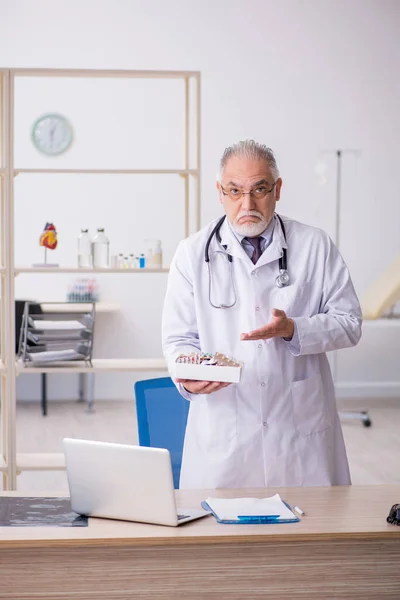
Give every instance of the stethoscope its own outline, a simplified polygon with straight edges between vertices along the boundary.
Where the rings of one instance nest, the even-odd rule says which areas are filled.
[[[227,246],[222,244],[222,239],[220,233],[221,227],[226,217],[225,214],[217,223],[208,237],[205,247],[205,261],[208,266],[209,278],[209,303],[215,308],[230,308],[236,305],[237,301],[237,296],[235,282],[233,276],[232,265],[233,257],[227,250]],[[230,273],[231,286],[234,291],[234,299],[233,303],[227,304],[221,303],[217,305],[213,303],[211,297],[212,279],[210,258],[209,251],[210,244],[214,235],[223,250],[224,251],[215,251],[223,254],[226,258],[228,262]],[[279,259],[279,273],[276,278],[275,283],[278,288],[282,288],[289,285],[290,279],[287,267],[287,253],[286,248],[282,248],[282,255]],[[286,231],[281,217],[275,213],[275,214],[279,221],[285,241],[286,243]]]

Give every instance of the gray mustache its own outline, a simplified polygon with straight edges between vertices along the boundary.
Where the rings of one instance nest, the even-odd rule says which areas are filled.
[[[265,218],[259,212],[255,211],[249,211],[247,212],[243,212],[238,215],[235,220],[235,224],[236,223],[243,217],[247,216],[251,216],[256,217],[263,221],[265,221]]]

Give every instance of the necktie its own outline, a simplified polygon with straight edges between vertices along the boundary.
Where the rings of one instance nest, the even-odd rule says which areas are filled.
[[[254,247],[253,253],[251,257],[253,264],[256,264],[262,253],[261,246],[261,236],[257,236],[259,237],[248,237],[244,238]]]

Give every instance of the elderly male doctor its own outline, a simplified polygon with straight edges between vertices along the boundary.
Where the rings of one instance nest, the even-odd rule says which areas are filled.
[[[179,391],[190,403],[180,482],[182,488],[234,488],[282,486],[346,485],[351,483],[343,437],[335,401],[334,387],[326,352],[356,345],[361,335],[361,311],[348,270],[339,252],[326,233],[275,213],[282,183],[273,153],[265,146],[248,139],[226,149],[221,160],[220,177],[217,186],[226,217],[211,237],[219,219],[179,244],[171,265],[164,307],[162,329],[164,354],[173,375],[173,362],[178,354],[194,352],[222,352],[243,362],[241,381],[237,384],[184,380],[176,380]],[[281,263],[286,253],[287,265]]]

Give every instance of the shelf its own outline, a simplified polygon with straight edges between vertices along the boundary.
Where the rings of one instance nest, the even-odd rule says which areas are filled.
[[[77,364],[71,361],[60,363],[55,366],[46,365],[33,367],[34,366],[24,366],[17,362],[16,367],[16,372],[28,374],[37,373],[87,373],[122,372],[129,372],[138,371],[142,372],[159,371],[167,371],[166,361],[162,359],[92,359],[93,367],[81,363]]]
[[[142,269],[134,268],[94,268],[88,269],[76,267],[33,267],[15,266],[15,273],[17,275],[23,273],[40,273],[55,274],[74,273],[84,275],[95,273],[101,273],[108,274],[106,273],[124,274],[133,273],[137,274],[152,273],[165,273],[169,272],[169,268],[146,268]]]
[[[24,471],[47,470],[51,471],[60,470],[65,470],[65,459],[63,453],[50,453],[44,454],[24,453],[20,453],[16,455],[17,467],[17,471]],[[0,456],[0,472],[5,472],[7,468],[6,462],[2,456]]]
[[[84,310],[88,303],[80,303],[76,302],[64,303],[39,303],[44,314],[45,313],[62,313],[66,312],[71,313],[77,312],[78,313]],[[95,310],[96,314],[101,313],[109,313],[118,312],[120,309],[119,305],[96,302],[95,305]]]
[[[102,174],[137,175],[141,174],[146,175],[178,175],[185,176],[190,175],[194,176],[198,175],[198,169],[118,169],[55,169],[25,168],[17,168],[13,170],[14,176],[21,174],[46,174],[50,173],[57,174]]]
[[[164,79],[184,79],[192,77],[199,77],[201,71],[168,71],[146,70],[123,70],[69,69],[33,68],[14,68],[10,70],[13,75],[25,77],[73,77],[106,78],[136,78],[145,79],[149,78]]]
[[[37,470],[44,471],[48,470],[50,471],[65,470],[65,458],[63,453],[45,453],[41,454],[27,453],[17,453],[16,459],[17,465],[17,471],[33,471]]]

